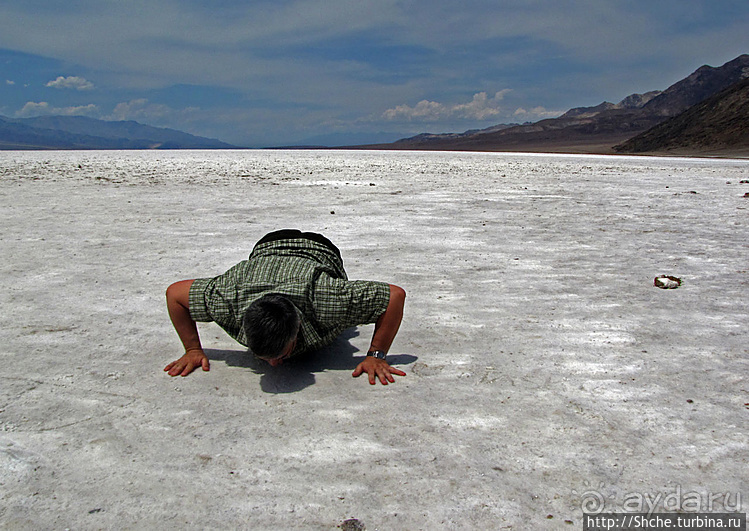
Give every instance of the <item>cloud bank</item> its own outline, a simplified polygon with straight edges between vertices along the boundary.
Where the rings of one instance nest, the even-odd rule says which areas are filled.
[[[438,122],[446,119],[485,120],[498,116],[504,112],[500,104],[504,97],[512,89],[506,89],[496,92],[491,98],[484,92],[476,93],[470,102],[449,105],[433,101],[425,100],[419,101],[414,107],[404,104],[388,109],[382,113],[381,118],[387,121],[405,121]]]
[[[562,111],[548,110],[542,106],[538,106],[527,110],[525,108],[519,107],[514,112],[512,116],[520,120],[529,121],[539,120],[559,117],[567,111]]]
[[[28,102],[48,101],[51,108],[84,108],[94,101],[105,114],[140,118],[159,115],[162,125],[180,129],[196,124],[195,114],[212,135],[240,145],[289,144],[306,135],[325,134],[331,122],[342,131],[417,132],[422,123],[441,130],[471,129],[488,125],[552,117],[560,109],[595,105],[604,100],[617,101],[632,93],[665,88],[705,63],[716,67],[749,50],[749,4],[744,0],[691,0],[687,2],[638,0],[625,4],[608,0],[571,0],[567,2],[465,0],[459,3],[446,0],[331,0],[257,1],[223,0],[219,2],[159,0],[128,2],[77,1],[58,5],[40,0],[4,0],[0,5],[0,79],[16,80],[17,86],[0,83],[0,98],[4,109],[21,109]],[[96,99],[81,99],[95,89]],[[512,87],[512,94],[493,88]],[[206,113],[183,112],[197,107]]]
[[[40,116],[60,115],[67,116],[82,116],[97,117],[99,110],[97,106],[93,104],[79,106],[61,107],[55,107],[46,102],[27,102],[20,110],[15,113],[16,117],[22,118]]]
[[[82,91],[92,90],[95,88],[93,83],[81,77],[73,76],[66,77],[60,76],[53,81],[49,81],[45,86],[58,89],[70,89]]]
[[[445,121],[488,121],[494,119],[511,118],[515,120],[530,121],[558,117],[565,111],[549,110],[542,106],[537,106],[528,110],[522,107],[518,107],[513,111],[500,104],[506,95],[513,90],[505,89],[495,93],[493,97],[489,97],[485,91],[475,94],[470,102],[449,105],[434,101],[426,100],[419,101],[414,107],[404,104],[388,109],[378,118],[388,122],[417,122],[434,124]]]
[[[117,121],[128,120],[142,121],[146,123],[157,124],[167,123],[174,120],[187,121],[199,114],[205,114],[199,108],[193,107],[188,107],[181,109],[176,109],[164,104],[153,103],[145,98],[141,98],[119,103],[114,108],[111,114],[104,117],[104,119]]]

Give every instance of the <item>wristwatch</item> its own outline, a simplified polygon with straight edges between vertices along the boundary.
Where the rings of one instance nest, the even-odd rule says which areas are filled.
[[[367,352],[367,356],[369,356],[374,357],[378,359],[385,360],[386,358],[386,354],[384,351],[378,350],[375,350]]]

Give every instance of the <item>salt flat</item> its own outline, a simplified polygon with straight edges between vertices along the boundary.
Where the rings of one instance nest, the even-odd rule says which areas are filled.
[[[748,270],[747,225],[749,161],[511,154],[306,151],[184,152],[0,152],[0,307],[4,317],[0,337],[0,525],[4,529],[332,529],[351,518],[369,529],[581,529],[582,511],[649,511],[648,500],[659,509],[747,512],[749,497]],[[274,368],[252,360],[213,323],[199,326],[212,371],[174,379],[161,370],[182,352],[166,311],[164,291],[172,281],[218,274],[247,256],[255,241],[270,230],[287,227],[323,232],[341,248],[350,278],[385,280],[407,289],[406,316],[390,356],[409,375],[384,388],[349,376],[368,347],[372,326],[352,330],[317,356]],[[655,289],[653,277],[673,274],[684,281],[677,290]]]

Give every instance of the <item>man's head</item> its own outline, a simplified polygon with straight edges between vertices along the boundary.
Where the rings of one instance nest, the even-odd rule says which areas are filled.
[[[289,356],[294,348],[300,325],[300,319],[296,308],[291,301],[280,295],[268,294],[253,302],[246,311],[243,320],[243,326],[250,351],[259,358],[269,361],[273,365],[277,365],[274,362]]]

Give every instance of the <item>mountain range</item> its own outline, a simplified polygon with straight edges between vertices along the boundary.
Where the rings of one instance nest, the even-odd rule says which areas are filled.
[[[686,153],[719,154],[725,151],[735,155],[749,156],[749,77],[691,107],[682,113],[614,147],[615,151],[622,153],[668,152],[675,154]]]
[[[749,117],[746,88],[744,82],[749,76],[749,55],[744,54],[720,67],[702,66],[689,76],[664,90],[631,95],[616,104],[605,102],[593,107],[574,108],[557,118],[544,120],[530,124],[511,124],[494,126],[484,130],[442,134],[423,134],[399,140],[391,144],[362,146],[371,149],[562,152],[571,153],[615,153],[670,152],[676,150],[684,154],[728,154],[749,152]],[[657,129],[647,137],[637,137],[662,124],[665,128]],[[667,128],[665,122],[681,117],[682,113],[688,113]],[[635,143],[626,142],[635,137],[640,139]]]
[[[106,121],[80,116],[44,116],[32,118],[16,119],[0,116],[0,149],[10,150],[35,149],[227,149],[236,147],[214,139],[196,136],[172,129],[152,127],[133,121]]]
[[[720,155],[749,155],[749,54],[745,54],[719,67],[703,66],[687,77],[664,90],[633,94],[615,104],[605,101],[596,106],[573,108],[557,118],[522,124],[500,124],[479,130],[471,130],[460,133],[432,134],[426,133],[389,143],[347,146],[351,148],[416,150],[523,151],[574,153],[664,153]],[[106,121],[80,116],[46,116],[31,118],[11,118],[0,116],[0,149],[231,149],[236,147],[218,140],[196,136],[172,129],[154,127],[131,121]]]

